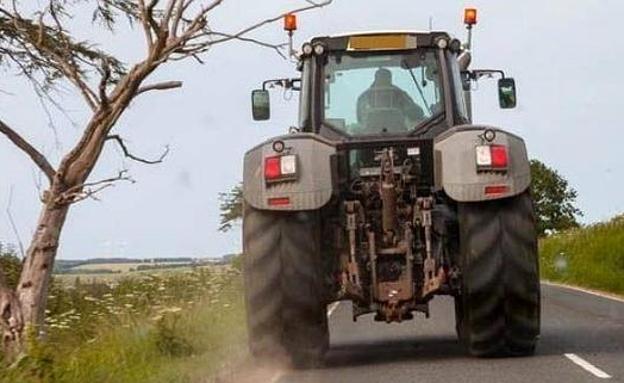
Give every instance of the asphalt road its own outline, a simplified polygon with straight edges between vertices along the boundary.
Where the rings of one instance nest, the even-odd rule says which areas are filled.
[[[451,298],[438,297],[431,303],[431,318],[426,319],[420,314],[415,320],[391,325],[374,322],[371,316],[361,317],[355,324],[351,318],[351,306],[345,302],[333,308],[330,316],[331,346],[325,367],[317,370],[276,372],[268,381],[272,383],[339,383],[468,382],[586,382],[599,381],[624,382],[624,302],[564,288],[542,285],[542,333],[536,356],[517,358],[480,359],[467,356],[455,337],[453,303]]]

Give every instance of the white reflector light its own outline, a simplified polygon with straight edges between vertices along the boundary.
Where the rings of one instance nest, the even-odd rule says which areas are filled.
[[[304,43],[302,47],[302,52],[304,55],[308,55],[312,54],[313,50],[313,48],[311,44],[309,43]]]
[[[297,165],[296,156],[294,155],[286,155],[281,157],[281,174],[284,175],[293,175],[297,173]]]
[[[492,165],[492,160],[491,155],[490,146],[484,145],[480,146],[476,146],[476,161],[478,166],[487,167]]]
[[[313,48],[315,54],[320,56],[321,55],[325,52],[325,47],[321,44],[315,44]]]
[[[412,147],[407,149],[407,155],[410,156],[419,156],[420,154],[420,148],[418,147]]]

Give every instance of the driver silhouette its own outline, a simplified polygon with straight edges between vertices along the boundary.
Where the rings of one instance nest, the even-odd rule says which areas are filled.
[[[376,71],[374,80],[370,87],[359,96],[357,103],[357,118],[359,123],[364,125],[368,129],[376,129],[380,128],[386,130],[399,131],[403,131],[407,130],[407,124],[422,120],[424,116],[424,112],[412,99],[406,92],[392,83],[392,72],[385,68],[381,68]]]

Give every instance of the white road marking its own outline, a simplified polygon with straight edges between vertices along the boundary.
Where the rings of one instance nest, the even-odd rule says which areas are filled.
[[[339,302],[335,302],[331,304],[330,304],[327,310],[327,314],[328,318],[332,315],[336,308],[339,306],[340,302],[338,301]]]
[[[624,298],[615,295],[602,292],[570,285],[559,283],[547,281],[543,281],[540,283],[551,286],[559,287],[572,290],[581,292],[592,295],[597,296],[619,302],[624,304]]]
[[[592,374],[599,378],[606,379],[610,379],[611,375],[608,374],[575,354],[571,353],[567,353],[563,355],[576,364]]]

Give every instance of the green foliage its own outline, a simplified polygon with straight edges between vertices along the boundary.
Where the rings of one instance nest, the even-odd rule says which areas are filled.
[[[573,229],[544,238],[540,242],[541,273],[543,278],[550,280],[598,289],[624,295],[624,232],[624,215],[620,215],[607,222],[586,227]]]
[[[128,0],[98,0],[94,1],[82,0],[73,1],[63,0],[50,0],[45,8],[38,10],[27,7],[21,7],[19,0],[8,5],[0,1],[0,66],[13,69],[19,74],[31,80],[37,91],[46,92],[57,85],[58,80],[68,79],[67,71],[71,71],[77,75],[87,77],[91,74],[97,75],[101,68],[106,67],[110,70],[113,83],[126,73],[125,65],[113,56],[87,41],[79,41],[69,34],[63,23],[71,20],[70,9],[77,7],[89,7],[93,15],[93,20],[100,22],[112,30],[113,26],[121,16],[130,21],[137,20],[138,16],[137,6],[131,7],[132,2]],[[66,67],[62,68],[61,59]]]
[[[156,347],[162,355],[173,357],[179,357],[192,355],[193,351],[193,348],[189,341],[179,334],[178,322],[179,316],[175,315],[167,315],[157,320],[155,328],[153,331],[153,339]]]
[[[531,160],[530,163],[532,180],[531,191],[535,205],[538,229],[538,233],[543,236],[546,231],[560,231],[579,226],[577,219],[582,213],[574,204],[576,200],[577,193],[557,171],[549,167],[537,160]]]
[[[33,381],[44,382],[54,382],[54,348],[50,345],[38,339],[37,335],[33,328],[27,328],[25,336],[28,353],[21,356],[10,368],[19,372],[20,376]]]
[[[230,258],[230,263],[233,268],[241,272],[242,272],[243,268],[243,256],[241,253]]]
[[[45,342],[32,344],[31,352],[12,367],[0,365],[0,383],[17,382],[29,383],[52,382],[66,383],[91,382],[203,382],[230,361],[235,362],[245,355],[244,341],[245,337],[244,310],[240,272],[228,267],[214,267],[158,274],[142,274],[135,277],[105,283],[83,280],[73,285],[54,283],[51,289],[46,320],[47,338]]]
[[[224,232],[230,231],[235,223],[242,218],[243,210],[243,193],[242,184],[238,184],[229,191],[224,193],[219,193],[220,207],[220,222],[219,231]]]
[[[4,275],[6,279],[7,287],[14,289],[17,284],[21,272],[22,266],[22,262],[18,257],[14,247],[6,245],[0,244],[0,270]]]

